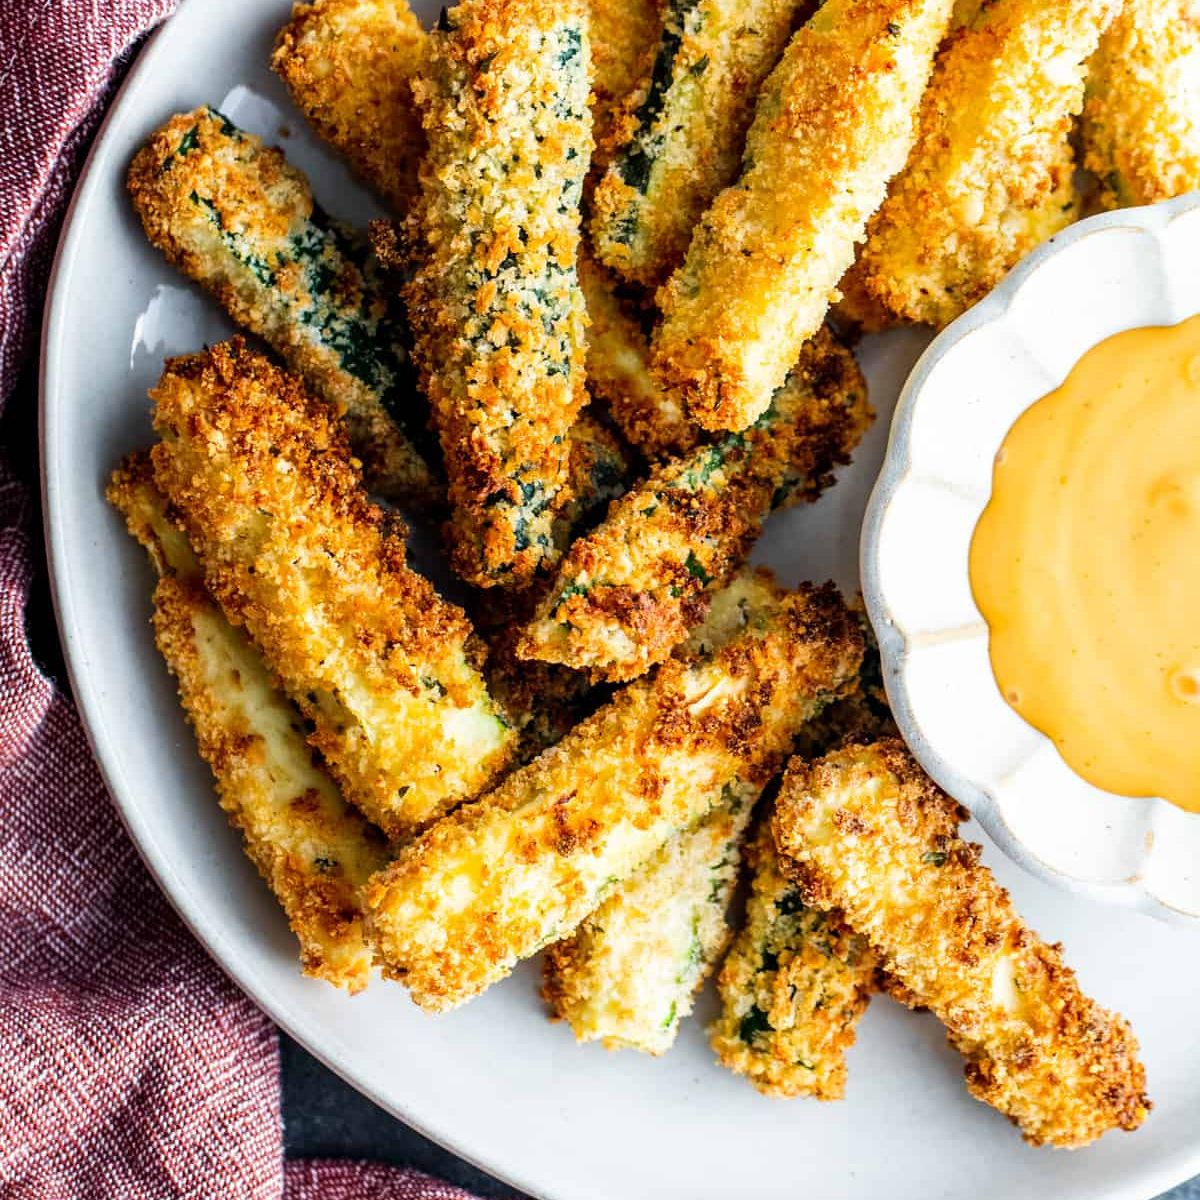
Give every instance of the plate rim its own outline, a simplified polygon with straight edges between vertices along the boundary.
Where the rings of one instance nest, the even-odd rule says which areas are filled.
[[[51,451],[58,421],[69,408],[58,397],[59,363],[67,351],[60,329],[65,301],[58,284],[77,254],[82,233],[77,218],[101,184],[100,169],[110,156],[107,137],[134,104],[143,82],[153,74],[174,18],[200,7],[201,0],[179,0],[174,14],[163,19],[151,33],[114,96],[92,142],[65,212],[48,279],[39,353],[38,420],[39,471],[43,533],[54,614],[74,702],[91,754],[117,814],[160,892],[217,966],[274,1024],[358,1092],[411,1129],[486,1174],[539,1200],[569,1200],[561,1190],[547,1191],[517,1166],[481,1158],[446,1125],[421,1119],[398,1098],[383,1093],[301,1029],[303,1024],[293,1019],[287,1004],[254,980],[253,963],[207,919],[202,898],[190,894],[174,880],[172,866],[139,816],[137,805],[129,804],[118,752],[103,734],[104,724],[96,718],[102,702],[91,684],[67,581],[71,571],[61,539],[65,514],[60,512],[53,485],[59,474]],[[1200,1175],[1200,1143],[1199,1139],[1145,1167],[1126,1183],[1098,1184],[1089,1200],[1143,1200]]]

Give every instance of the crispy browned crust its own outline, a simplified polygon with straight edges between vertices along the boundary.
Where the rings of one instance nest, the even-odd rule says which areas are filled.
[[[1070,141],[1073,123],[1083,104],[1085,64],[1123,0],[993,0],[945,41],[921,106],[918,138],[905,169],[894,179],[887,199],[870,225],[860,268],[867,287],[883,306],[903,319],[942,327],[987,294],[1024,255],[1078,218],[1078,202],[1072,185],[1076,159]]]
[[[816,0],[687,0],[667,6],[657,51],[643,60],[642,72],[606,133],[614,143],[606,148],[611,161],[592,192],[590,231],[597,258],[627,279],[649,288],[659,287],[684,258],[695,225],[716,195],[736,178],[760,87],[781,55],[796,24],[804,22],[816,6]],[[630,183],[631,167],[639,179]]]
[[[1200,189],[1200,117],[1195,100],[1200,74],[1200,5],[1197,0],[1126,0],[1123,11],[1115,18],[1090,63],[1086,99],[1081,127],[1086,167],[1100,180],[1099,206],[1106,209],[1149,204]]]
[[[183,707],[215,779],[222,808],[243,835],[243,848],[277,897],[300,944],[304,972],[355,993],[367,984],[372,959],[363,937],[361,887],[388,859],[383,836],[345,803],[326,774],[314,762],[302,732],[300,714],[272,685],[260,656],[244,634],[230,627],[201,580],[199,565],[155,485],[148,452],[131,455],[112,476],[106,495],[150,557],[161,577],[154,594],[156,642],[178,684]]]
[[[836,1101],[844,1096],[846,1077],[845,1054],[855,1041],[857,1025],[877,985],[877,958],[864,939],[849,929],[837,914],[809,907],[803,901],[795,884],[782,873],[769,823],[764,820],[747,848],[746,859],[752,881],[744,921],[719,972],[717,988],[722,1010],[708,1032],[720,1064],[743,1076],[762,1094],[783,1098],[802,1097]]]
[[[373,271],[363,244],[319,214],[308,181],[279,150],[232,126],[211,107],[176,115],[154,132],[131,162],[126,184],[148,240],[181,272],[205,289],[238,325],[260,337],[325,400],[345,417],[356,453],[362,458],[370,485],[379,495],[410,506],[435,507],[445,501],[429,467],[392,417],[412,380],[398,315]]]
[[[914,136],[916,110],[950,14],[951,0],[828,0],[796,34],[760,93],[739,179],[718,195],[695,229],[685,261],[657,293],[663,319],[652,340],[652,366],[663,386],[680,392],[693,419],[709,430],[741,430],[761,416],[794,363],[804,342],[820,328],[836,290],[892,177],[903,165]]]
[[[385,973],[406,983],[419,1006],[435,1012],[462,1004],[508,974],[518,961],[571,932],[622,880],[630,877],[675,833],[692,825],[718,802],[730,781],[761,785],[770,778],[800,725],[859,668],[862,635],[831,585],[780,596],[775,611],[745,629],[706,660],[665,663],[653,677],[632,684],[532,763],[511,775],[496,790],[431,827],[370,883],[367,895],[372,935]]]
[[[710,594],[727,581],[747,557],[773,505],[816,497],[832,482],[834,467],[844,463],[870,421],[865,382],[851,353],[824,328],[808,345],[769,413],[745,433],[660,464],[647,479],[612,504],[603,523],[573,543],[517,649],[522,656],[590,671],[594,679],[618,682],[635,678],[666,658],[704,616]]]
[[[418,193],[418,166],[425,147],[425,136],[413,100],[411,83],[427,52],[427,37],[405,0],[316,0],[312,4],[296,3],[290,21],[279,31],[270,63],[315,131],[345,158],[352,169],[397,212],[405,212]]]
[[[700,431],[687,415],[680,400],[662,388],[650,373],[648,339],[636,312],[619,295],[617,281],[582,247],[578,259],[579,280],[585,297],[589,322],[587,342],[587,368],[589,392],[601,403],[628,443],[652,461],[691,450],[700,442]]]
[[[153,395],[156,426],[164,441],[153,450],[156,481],[177,511],[204,566],[207,584],[233,624],[245,626],[287,692],[315,726],[311,737],[350,800],[393,836],[404,836],[485,787],[510,761],[516,737],[486,692],[479,670],[481,649],[462,610],[440,598],[429,582],[406,566],[402,532],[367,500],[343,434],[330,420],[329,411],[295,379],[235,339],[198,355],[171,360]]]
[[[417,361],[443,447],[454,514],[450,535],[452,564],[462,577],[480,586],[525,586],[540,565],[557,557],[552,523],[567,500],[567,433],[584,401],[585,308],[574,268],[579,237],[579,198],[591,150],[587,73],[588,44],[581,0],[468,0],[449,10],[433,37],[425,68],[413,86],[430,146],[421,169],[422,196],[406,229],[418,268],[407,290]]]
[[[652,63],[657,39],[662,25],[661,4],[656,0],[586,0],[592,47],[592,109],[597,158],[608,158],[611,140],[618,136],[613,126],[622,120],[623,110],[622,102]]]
[[[1017,915],[1008,894],[980,861],[981,846],[961,840],[957,827],[968,814],[930,781],[898,739],[867,746],[849,746],[813,763],[793,759],[777,803],[773,830],[786,866],[812,904],[841,907],[849,924],[871,941],[889,974],[948,1026],[951,1041],[967,1059],[968,1090],[1008,1116],[1034,1145],[1083,1146],[1113,1127],[1134,1130],[1151,1109],[1136,1040],[1127,1022],[1083,995],[1058,946],[1042,942]]]

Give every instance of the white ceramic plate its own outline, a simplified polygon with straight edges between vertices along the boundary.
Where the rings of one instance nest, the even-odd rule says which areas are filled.
[[[123,191],[124,167],[143,136],[172,113],[249,88],[230,107],[247,127],[274,138],[287,126],[289,154],[312,175],[319,198],[337,214],[359,220],[372,209],[341,168],[310,139],[265,67],[273,32],[287,16],[290,0],[188,0],[143,56],[102,133],[75,204],[56,267],[44,348],[44,457],[47,524],[59,619],[75,691],[105,777],[135,840],[167,895],[215,958],[276,1021],[346,1079],[403,1120],[514,1185],[554,1200],[778,1200],[810,1196],[823,1200],[997,1200],[1035,1195],[1077,1200],[1143,1200],[1200,1171],[1196,1113],[1200,1110],[1200,956],[1196,939],[1134,913],[1094,906],[1030,879],[989,846],[987,857],[1041,933],[1064,941],[1087,989],[1130,1016],[1144,1045],[1156,1111],[1138,1135],[1111,1135],[1091,1150],[1069,1154],[1028,1149],[1004,1120],[966,1095],[959,1062],[936,1022],[880,999],[870,1008],[850,1058],[849,1097],[841,1104],[769,1101],[713,1064],[702,1032],[710,1001],[661,1060],[576,1046],[566,1029],[545,1022],[531,966],[454,1015],[423,1017],[399,987],[380,985],[351,1000],[298,973],[294,944],[277,910],[226,825],[147,629],[151,572],[101,495],[106,475],[122,454],[150,437],[146,392],[165,354],[190,350],[227,332],[227,323],[144,243]],[[830,576],[854,586],[860,516],[881,458],[889,409],[924,340],[906,333],[874,341],[862,351],[882,419],[840,483],[818,506],[776,519],[758,552],[789,581]]]
[[[927,771],[971,810],[984,827],[1018,862],[1076,891],[1137,906],[1169,920],[1200,922],[1200,818],[1160,799],[1120,797],[1089,784],[1070,768],[1052,742],[1016,714],[1001,695],[988,658],[988,631],[971,592],[967,559],[974,529],[991,495],[994,458],[1007,432],[1026,409],[1060,384],[1087,350],[1117,332],[1137,327],[1175,324],[1200,311],[1200,196],[1191,195],[1158,205],[1106,214],[1078,223],[1033,253],[986,299],[945,330],[923,355],[901,395],[884,466],[869,505],[862,541],[863,586],[880,643],[891,702],[897,722]]]

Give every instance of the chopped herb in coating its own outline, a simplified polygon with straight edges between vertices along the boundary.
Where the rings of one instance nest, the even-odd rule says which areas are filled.
[[[413,86],[430,146],[421,171],[422,196],[407,225],[420,264],[406,291],[415,334],[415,355],[444,452],[452,509],[452,563],[461,576],[479,586],[522,587],[559,553],[554,524],[570,499],[566,436],[584,400],[584,304],[576,273],[580,197],[591,149],[588,85],[589,52],[581,0],[467,0],[449,11],[450,29],[434,31],[426,64]]]
[[[809,346],[770,408],[752,428],[657,466],[645,480],[612,504],[604,521],[570,546],[518,649],[525,658],[566,664],[612,682],[634,678],[665,658],[704,614],[712,590],[728,580],[745,559],[773,506],[818,495],[831,481],[833,466],[845,462],[870,420],[865,383],[849,352],[825,329]]]
[[[133,161],[129,173],[129,191],[149,239],[176,266],[211,293],[235,321],[267,342],[323,399],[344,413],[356,453],[362,458],[371,488],[388,499],[420,507],[438,503],[440,491],[428,466],[400,425],[415,422],[415,374],[407,360],[405,324],[374,272],[365,242],[332,220],[315,204],[307,180],[275,149],[239,129],[212,108],[177,115],[155,133]]]

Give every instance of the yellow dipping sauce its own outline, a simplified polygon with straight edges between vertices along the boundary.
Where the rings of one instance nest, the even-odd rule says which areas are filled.
[[[1053,740],[1074,771],[1101,789],[1130,796],[1160,796],[1190,811],[1200,811],[1200,315],[1172,328],[1136,328],[1094,346],[1078,363],[1062,386],[1033,405],[1015,422],[995,460],[992,497],[976,527],[970,551],[970,578],[976,601],[989,626],[991,664],[1002,692],[1015,711]]]

